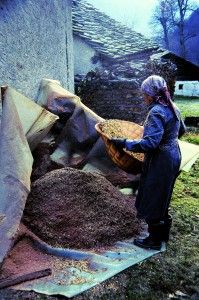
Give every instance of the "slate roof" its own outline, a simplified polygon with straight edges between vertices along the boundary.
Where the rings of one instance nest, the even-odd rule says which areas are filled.
[[[124,56],[127,56],[144,51],[155,50],[159,48],[158,44],[151,40],[145,37],[141,34],[134,31],[95,8],[90,4],[83,0],[73,0],[72,12],[73,24],[73,33],[79,37],[84,39],[88,44],[100,54],[113,59],[120,58]]]

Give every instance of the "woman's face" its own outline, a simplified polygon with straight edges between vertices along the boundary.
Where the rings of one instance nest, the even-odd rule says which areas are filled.
[[[143,92],[143,97],[147,106],[149,106],[153,101],[153,97],[149,95],[147,95],[147,94]]]

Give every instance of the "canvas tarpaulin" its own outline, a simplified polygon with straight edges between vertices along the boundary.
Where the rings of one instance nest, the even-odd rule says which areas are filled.
[[[25,97],[13,89],[8,87],[4,94],[4,98],[0,131],[0,199],[0,242],[0,265],[2,262],[4,257],[11,247],[13,238],[18,228],[21,219],[28,194],[30,190],[30,178],[32,170],[32,166],[33,160],[31,150],[37,146],[50,129],[55,121],[58,117],[47,111],[29,99]]]
[[[11,246],[12,239],[18,228],[28,194],[30,190],[30,178],[32,167],[32,157],[31,150],[35,148],[40,142],[48,138],[47,134],[52,126],[59,116],[61,120],[63,114],[65,120],[58,135],[53,136],[54,150],[51,156],[52,160],[62,163],[65,166],[75,166],[77,165],[86,171],[95,171],[105,173],[119,171],[108,155],[102,140],[94,128],[94,124],[104,120],[97,115],[82,103],[78,97],[63,89],[58,81],[43,79],[41,83],[37,104],[30,102],[31,108],[26,108],[25,105],[29,100],[12,89],[8,89],[5,96],[1,128],[0,151],[1,151],[0,162],[1,172],[0,183],[1,195],[2,199],[0,205],[0,240],[3,241],[0,251],[0,263],[8,252]],[[66,284],[65,286],[55,285],[47,279],[36,285],[27,283],[23,285],[22,289],[29,290],[34,290],[41,293],[50,294],[59,294],[71,297],[93,286],[132,265],[159,252],[157,251],[139,249],[131,243],[122,241],[117,243],[112,251],[104,252],[103,257],[89,252],[78,251],[71,249],[54,249],[47,245],[44,247],[42,242],[37,242],[37,248],[42,250],[51,255],[79,260],[89,259],[91,263],[91,268],[96,267],[98,271],[93,273],[93,275],[81,272],[77,268],[75,271],[78,277],[81,273],[85,280],[85,284]],[[197,146],[193,145],[194,153],[187,149],[187,143],[180,143],[183,161],[182,170],[189,162],[189,168],[193,164],[199,152]],[[47,122],[42,119],[47,114]],[[49,114],[46,112],[50,110]]]
[[[181,152],[182,159],[181,161],[180,170],[182,170],[188,172],[197,159],[198,159],[199,155],[199,146],[187,142],[181,141],[179,141],[179,145]]]
[[[30,147],[28,140],[32,141],[32,136],[27,134],[31,132],[32,126],[40,117],[41,107],[38,111],[37,103],[35,107],[25,98],[14,90],[8,88],[5,95],[1,128],[1,183],[1,208],[0,213],[1,217],[0,230],[1,246],[0,255],[1,263],[12,246],[12,242],[18,229],[27,197],[30,190],[30,178],[33,160]],[[66,279],[62,273],[57,272],[57,282],[53,282],[52,279],[42,280],[35,284],[24,284],[16,289],[29,290],[34,290],[37,292],[51,295],[58,294],[71,297],[84,291],[114,275],[128,267],[161,251],[147,251],[140,249],[135,250],[132,243],[119,243],[113,247],[111,251],[106,251],[101,255],[88,251],[78,251],[71,249],[61,249],[53,248],[41,241],[35,243],[36,248],[52,256],[84,261],[88,259],[91,270],[96,270],[93,272],[83,272],[77,268],[65,269]],[[105,152],[103,143],[94,128],[95,123],[103,120],[78,101],[75,101],[75,106],[72,105],[73,99],[68,100],[64,97],[61,101],[56,99],[59,109],[63,102],[66,108],[68,101],[70,109],[67,108],[70,116],[57,141],[57,147],[64,141],[65,147],[70,149],[68,161],[72,159],[76,156],[83,158],[88,157],[83,167],[92,166],[99,170],[104,170],[103,164],[115,168],[110,159]],[[40,140],[39,135],[34,139],[33,150]],[[85,280],[79,284],[75,284],[75,280],[81,277]],[[65,280],[69,284],[60,285],[60,280]],[[46,128],[50,128],[51,123],[45,124]],[[35,136],[38,131],[33,130]],[[30,103],[30,108],[25,106]],[[41,131],[43,139],[43,127]],[[37,110],[39,115],[37,119]],[[53,120],[57,119],[56,115]],[[96,163],[99,159],[100,163]]]
[[[64,115],[65,122],[59,135],[55,139],[54,145],[55,149],[51,156],[52,160],[65,166],[73,166],[81,164],[81,169],[88,171],[95,171],[101,173],[106,173],[112,170],[118,172],[122,172],[113,163],[106,150],[103,142],[96,131],[94,126],[97,123],[104,120],[83,104],[78,96],[74,95],[62,88],[59,82],[54,80],[44,79],[41,82],[40,91],[38,97],[37,103],[45,107],[54,113],[59,115],[61,121],[62,115]]]

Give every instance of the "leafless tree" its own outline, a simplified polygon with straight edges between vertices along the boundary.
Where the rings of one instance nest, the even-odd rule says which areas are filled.
[[[163,38],[165,46],[168,49],[170,49],[170,43],[169,38],[170,32],[172,29],[172,19],[175,14],[174,4],[175,0],[160,0],[155,8],[154,13],[152,17],[151,26],[152,24],[154,31],[161,35],[163,30]]]
[[[180,47],[180,56],[186,59],[186,42],[190,37],[194,37],[189,33],[185,32],[185,22],[190,12],[196,10],[196,5],[190,0],[160,0],[157,5],[155,9],[151,23],[153,27],[158,25],[162,28],[164,44],[166,49],[170,50],[171,46],[171,37],[173,32],[177,30],[178,32]]]

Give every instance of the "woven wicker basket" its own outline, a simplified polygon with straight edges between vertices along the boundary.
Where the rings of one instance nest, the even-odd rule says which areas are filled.
[[[122,152],[118,151],[118,149],[112,144],[111,138],[124,138],[133,140],[142,138],[143,132],[143,127],[135,123],[121,120],[111,119],[112,120],[107,120],[96,124],[95,127],[96,131],[99,133],[103,140],[110,157],[115,164],[122,169],[127,172],[133,174],[137,174],[141,173],[142,163],[144,158],[144,154],[140,153],[136,153],[128,151],[124,148]]]

